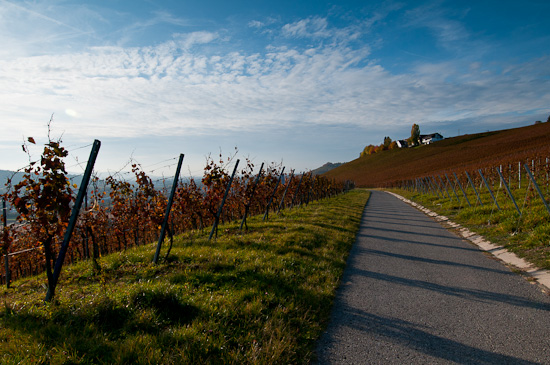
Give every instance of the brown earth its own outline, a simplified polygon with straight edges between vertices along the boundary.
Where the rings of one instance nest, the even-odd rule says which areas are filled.
[[[390,150],[359,158],[347,163],[324,174],[325,176],[339,180],[353,180],[358,187],[383,187],[393,182],[427,175],[445,171],[454,171],[459,172],[503,164],[516,164],[532,159],[544,159],[550,156],[550,123],[542,123],[524,127],[477,134],[466,135],[450,138],[428,145],[411,148]]]

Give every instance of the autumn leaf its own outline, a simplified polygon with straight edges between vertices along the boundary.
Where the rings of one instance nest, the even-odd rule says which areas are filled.
[[[33,144],[37,144],[36,143],[33,137],[28,137],[27,141],[28,139],[28,143],[29,142]]]

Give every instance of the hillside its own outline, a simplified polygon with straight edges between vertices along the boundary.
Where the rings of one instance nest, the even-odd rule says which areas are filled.
[[[443,140],[430,145],[420,146],[415,148],[391,150],[359,158],[327,172],[324,176],[341,180],[353,180],[359,187],[380,187],[389,182],[447,170],[463,170],[483,165],[491,165],[495,166],[501,162],[519,161],[528,157],[537,156],[550,156],[550,123],[543,123],[525,127],[468,135],[464,135]]]
[[[311,171],[314,175],[321,175],[333,169],[342,165],[344,163],[335,163],[327,162],[327,163],[320,167]]]

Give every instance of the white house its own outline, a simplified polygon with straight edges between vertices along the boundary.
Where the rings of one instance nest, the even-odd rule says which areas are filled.
[[[420,138],[421,143],[424,144],[430,144],[434,142],[439,141],[444,139],[442,135],[438,133],[434,133],[434,134],[425,135],[421,135]]]
[[[408,144],[406,140],[397,140],[396,143],[399,148],[404,148],[408,147]]]

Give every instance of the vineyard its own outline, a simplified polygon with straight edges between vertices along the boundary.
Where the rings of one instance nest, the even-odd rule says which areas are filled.
[[[360,187],[384,187],[401,181],[434,174],[443,171],[476,171],[480,168],[490,168],[502,166],[504,171],[512,169],[517,172],[518,162],[531,164],[533,160],[544,165],[546,157],[550,157],[550,123],[542,123],[525,127],[453,137],[431,144],[412,148],[396,149],[361,157],[327,172],[325,176],[339,180],[352,180]]]
[[[550,143],[550,123],[539,123],[525,127],[452,137],[434,143],[413,148],[396,149],[361,157],[329,171],[324,176],[340,180],[351,179],[360,187],[395,189],[400,194],[454,220],[460,224],[515,253],[542,268],[550,269],[550,216],[548,200],[550,196]]]
[[[510,163],[486,167],[482,166],[472,167],[469,171],[456,172],[444,171],[416,178],[388,183],[386,187],[399,188],[424,194],[430,194],[439,198],[453,200],[461,207],[468,207],[489,205],[494,209],[501,210],[503,206],[513,205],[519,216],[523,215],[524,209],[534,206],[532,201],[538,195],[540,202],[549,209],[545,196],[550,193],[550,166],[548,157],[540,158],[534,159],[529,159],[525,162]]]
[[[511,251],[515,252],[541,268],[550,269],[550,207],[548,200],[550,193],[550,159],[543,154],[533,153],[530,157],[513,161],[502,161],[494,166],[487,163],[470,166],[467,170],[441,171],[415,178],[388,183],[387,187],[406,192],[413,199],[457,220],[494,241],[502,244]]]
[[[269,213],[276,213],[320,199],[338,194],[350,188],[350,183],[341,183],[308,173],[297,174],[284,172],[284,167],[273,163],[264,168],[264,164],[256,171],[253,163],[248,159],[239,171],[239,160],[234,161],[234,156],[225,158],[220,153],[218,161],[208,156],[202,179],[197,181],[193,178],[183,182],[179,177],[179,166],[174,181],[164,181],[163,188],[158,189],[152,180],[138,163],[132,163],[133,180],[112,176],[100,180],[94,173],[79,189],[84,192],[82,207],[78,213],[66,255],[68,263],[88,259],[95,260],[103,255],[159,240],[157,254],[161,247],[165,231],[170,242],[176,234],[193,230],[201,232],[212,226],[211,237],[216,234],[218,224],[238,220],[241,224],[239,233],[248,231],[246,220],[247,216],[264,214],[264,219],[269,219]],[[3,285],[22,277],[47,271],[50,282],[52,273],[52,265],[59,256],[64,236],[68,230],[72,230],[69,219],[78,198],[75,194],[76,185],[71,185],[65,169],[64,159],[69,154],[58,141],[50,141],[45,146],[40,162],[32,163],[24,169],[23,181],[13,185],[6,183],[8,190],[2,197],[19,213],[16,224],[6,225],[4,213],[4,228],[2,236],[2,253],[5,258],[5,269],[0,279]],[[164,251],[164,257],[168,256],[171,246]],[[233,174],[228,172],[232,164]],[[166,209],[170,201],[172,208]],[[36,143],[30,137],[29,143]]]

